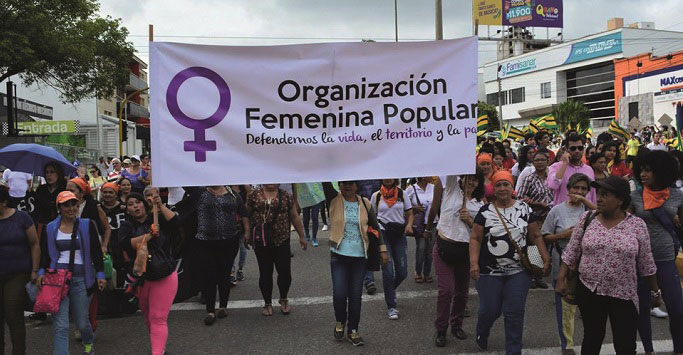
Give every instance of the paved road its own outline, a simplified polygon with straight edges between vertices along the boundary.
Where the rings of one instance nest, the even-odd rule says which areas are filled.
[[[449,343],[444,349],[433,346],[436,284],[417,284],[413,282],[414,254],[414,241],[409,238],[409,278],[399,287],[398,300],[401,320],[389,320],[381,291],[375,296],[364,296],[360,331],[366,342],[364,347],[354,348],[346,341],[338,343],[333,340],[334,315],[331,300],[331,284],[326,231],[320,237],[321,246],[304,252],[292,245],[295,256],[292,261],[293,282],[289,297],[293,306],[292,314],[286,317],[278,313],[271,317],[261,316],[262,301],[258,287],[258,272],[254,254],[250,252],[245,272],[247,279],[232,289],[229,316],[208,327],[203,324],[204,313],[202,305],[195,300],[175,305],[169,319],[169,339],[167,348],[170,354],[230,354],[239,353],[278,354],[339,354],[353,352],[360,354],[436,354],[477,353],[479,349],[472,339],[461,341],[449,336]],[[525,353],[532,354],[560,353],[554,313],[553,294],[548,290],[532,290],[527,300],[524,337]],[[96,345],[97,354],[149,354],[147,331],[140,313],[119,318],[102,319],[99,324]],[[50,354],[52,347],[52,328],[50,324],[28,323],[28,354]],[[658,352],[670,352],[672,348],[666,320],[653,319],[653,331]],[[496,322],[489,340],[489,353],[501,353],[504,349],[503,318]],[[473,288],[469,304],[473,316],[465,320],[464,329],[470,335],[474,334],[478,298]],[[579,320],[576,325],[576,342],[580,343],[582,326]],[[81,348],[72,338],[71,353],[80,353]],[[613,353],[613,348],[608,345],[603,347],[603,353]],[[612,342],[609,333],[604,343]],[[377,273],[377,279],[381,286],[381,274]],[[4,337],[9,343],[9,333]]]

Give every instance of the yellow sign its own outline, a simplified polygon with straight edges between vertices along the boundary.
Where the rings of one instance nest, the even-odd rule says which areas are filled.
[[[502,1],[498,0],[473,0],[473,19],[478,20],[478,25],[488,25],[501,26],[503,17]]]

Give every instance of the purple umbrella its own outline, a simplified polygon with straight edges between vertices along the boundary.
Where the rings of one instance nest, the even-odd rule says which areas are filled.
[[[13,171],[26,172],[38,176],[44,176],[44,165],[50,162],[55,162],[61,165],[66,176],[77,169],[61,154],[52,147],[36,144],[12,144],[0,149],[0,163]]]

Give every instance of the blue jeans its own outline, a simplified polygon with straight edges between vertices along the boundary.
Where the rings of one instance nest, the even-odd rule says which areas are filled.
[[[430,241],[427,241],[423,236],[417,237],[415,237],[416,244],[415,261],[416,259],[415,270],[416,273],[425,277],[430,276],[433,261],[432,257],[434,245],[435,238],[433,235]]]
[[[69,355],[69,313],[70,307],[74,318],[75,324],[81,334],[83,344],[93,344],[95,336],[88,318],[88,311],[90,302],[90,298],[87,293],[84,277],[73,277],[71,281],[68,294],[61,302],[58,313],[53,316],[54,340],[54,355]]]
[[[393,235],[384,231],[380,231],[383,235],[389,260],[387,264],[382,266],[383,286],[385,301],[388,308],[396,308],[396,289],[407,276],[408,269],[407,264],[407,239],[403,233]]]
[[[311,234],[309,231],[309,221],[312,220],[312,240],[317,241],[317,236],[319,224],[319,220],[318,218],[320,211],[321,204],[303,208],[303,223],[305,234],[305,239],[310,240]]]
[[[358,330],[361,312],[361,301],[363,286],[363,279],[366,269],[366,260],[362,257],[351,257],[340,255],[335,253],[331,253],[331,272],[333,291],[333,303],[336,321],[347,325],[347,332],[350,334],[352,330]]]
[[[242,270],[246,263],[247,253],[248,255],[248,250],[244,245],[243,239],[241,238],[240,237],[239,246],[239,257],[238,266],[239,270]],[[235,269],[234,263],[233,262],[232,271],[233,273]]]
[[[494,323],[503,313],[504,317],[505,341],[506,354],[521,354],[522,347],[525,305],[531,279],[531,274],[524,271],[519,273],[507,276],[501,276],[481,275],[476,285],[480,300],[476,330],[477,335],[487,339]]]
[[[673,341],[673,347],[674,353],[683,352],[683,293],[677,268],[674,260],[669,261],[655,262],[657,268],[656,277],[668,315],[670,333]],[[638,285],[639,309],[638,330],[645,352],[653,352],[650,309],[651,311],[650,296],[650,289],[646,282],[641,278],[639,278]]]

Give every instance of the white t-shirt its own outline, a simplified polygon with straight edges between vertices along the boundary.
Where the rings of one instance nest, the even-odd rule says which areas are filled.
[[[6,169],[3,174],[2,179],[8,182],[9,188],[9,193],[11,197],[18,198],[23,198],[26,194],[29,187],[30,182],[32,179],[32,175],[28,173],[12,171],[8,169]]]
[[[432,204],[434,192],[434,184],[428,183],[424,191],[417,183],[407,187],[405,191],[405,198],[410,200],[411,205],[414,207],[418,205],[418,198],[420,203],[425,209],[424,223],[426,224],[430,209]]]
[[[380,198],[378,212],[377,210],[378,220],[384,223],[397,223],[404,224],[407,222],[405,218],[405,213],[413,207],[404,190],[403,195],[403,201],[398,200],[390,209],[382,197]],[[381,197],[379,190],[372,195],[371,201],[373,210],[377,205],[377,198]],[[384,230],[384,228],[380,222],[380,229]]]
[[[459,212],[462,207],[463,197],[463,193],[459,182],[460,176],[448,176],[446,179],[446,185],[441,206],[441,217],[438,223],[437,228],[441,235],[449,239],[459,242],[469,242],[469,239],[471,230],[464,222],[460,220]],[[467,202],[467,210],[471,217],[474,218],[483,205],[483,202],[472,199]]]
[[[649,143],[647,146],[648,149],[652,151],[657,150],[668,151],[667,145],[659,143],[661,144],[659,144]]]
[[[64,251],[60,251],[59,259],[58,259],[57,263],[64,264],[69,264],[70,250],[66,250]],[[82,265],[83,263],[82,255],[80,250],[75,250],[74,257],[74,264]],[[58,229],[56,240],[71,240],[71,234],[64,233]]]

